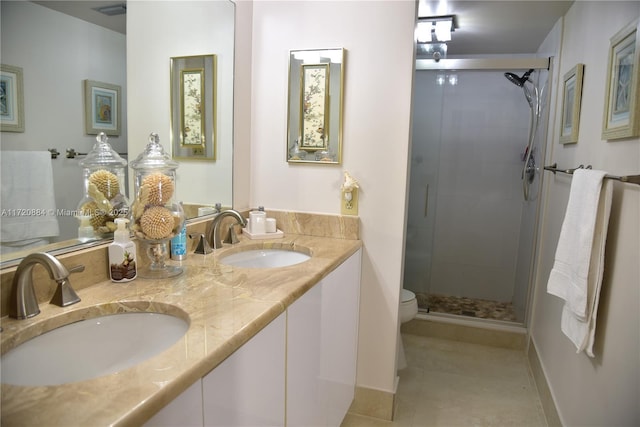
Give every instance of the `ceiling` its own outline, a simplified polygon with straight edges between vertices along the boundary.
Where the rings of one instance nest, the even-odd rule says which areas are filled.
[[[458,26],[452,34],[452,40],[447,43],[447,56],[490,54],[532,54],[536,52],[557,21],[570,7],[573,1],[547,1],[543,0],[531,1],[522,0],[510,1],[495,1],[473,0],[468,1],[446,0],[435,1],[419,0],[418,17],[445,15],[456,15]]]
[[[49,0],[45,1],[34,1],[32,2],[46,7],[109,29],[124,34],[126,33],[126,14],[111,16],[106,15],[94,10],[97,8],[108,6],[125,4],[126,0],[117,1],[111,0],[105,1],[101,0],[65,1],[56,1]]]
[[[567,10],[573,2],[569,1],[523,0],[497,0],[493,1],[477,0],[458,1],[454,0],[419,0],[419,17],[456,14],[458,27],[452,35],[452,40],[448,43],[448,56],[491,54],[530,54],[535,53],[556,22]],[[126,30],[126,15],[108,16],[93,10],[102,6],[126,3],[126,0],[118,1],[108,1],[94,0],[92,1],[34,1],[39,4],[96,24],[124,34]]]

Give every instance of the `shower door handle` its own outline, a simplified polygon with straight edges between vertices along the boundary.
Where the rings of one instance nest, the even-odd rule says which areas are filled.
[[[425,193],[424,212],[424,217],[427,217],[428,213],[428,204],[429,188],[429,184],[425,184]]]

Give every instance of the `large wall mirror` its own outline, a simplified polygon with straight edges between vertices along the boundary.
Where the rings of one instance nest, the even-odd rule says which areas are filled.
[[[142,151],[151,131],[159,132],[166,150],[170,150],[169,124],[170,92],[169,70],[171,57],[211,53],[218,54],[218,84],[224,85],[217,102],[219,130],[218,137],[218,157],[215,162],[179,161],[177,196],[187,205],[232,206],[233,96],[233,64],[235,5],[230,1],[142,1],[128,0],[126,14],[110,16],[92,10],[98,6],[121,5],[125,2],[91,1],[1,1],[1,37],[2,63],[23,68],[25,132],[2,132],[0,158],[5,158],[3,152],[16,151],[43,152],[54,148],[61,154],[55,159],[51,158],[49,164],[59,231],[56,235],[30,239],[27,232],[16,244],[0,236],[2,268],[16,264],[24,254],[40,250],[55,251],[77,249],[81,243],[77,240],[78,220],[73,214],[82,196],[82,170],[78,163],[93,147],[96,136],[87,134],[85,127],[84,80],[92,80],[120,86],[122,101],[121,135],[108,138],[114,149],[130,162]],[[155,42],[153,50],[143,34],[152,26],[159,34],[171,28],[171,43]],[[38,159],[14,168],[26,177],[38,175],[43,170],[36,163],[43,160],[41,155]],[[181,19],[176,10],[204,20],[209,24],[192,27],[193,19]],[[151,99],[141,87],[148,83],[156,94]],[[207,45],[206,52],[194,46],[202,38]],[[217,29],[203,37],[198,31],[204,31],[209,26]],[[131,202],[134,196],[129,184],[128,196]],[[14,182],[29,183],[16,175]],[[33,241],[33,245],[20,247],[26,241]],[[25,193],[37,194],[23,187]],[[7,183],[2,182],[2,194]]]

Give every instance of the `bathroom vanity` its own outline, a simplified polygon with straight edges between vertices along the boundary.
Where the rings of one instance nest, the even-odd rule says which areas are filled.
[[[80,303],[64,308],[41,303],[41,314],[28,320],[2,319],[2,350],[21,344],[25,339],[63,325],[68,321],[121,312],[158,312],[181,317],[189,322],[188,330],[180,340],[165,351],[123,371],[83,381],[53,386],[18,386],[2,384],[2,425],[177,425],[339,425],[350,405],[354,395],[360,277],[361,241],[286,233],[283,239],[258,242],[241,238],[241,243],[206,255],[191,255],[180,263],[185,272],[177,277],[159,280],[137,280],[127,283],[101,282],[79,291]],[[228,252],[256,248],[278,248],[308,253],[312,258],[300,264],[275,268],[244,268],[223,264],[220,260]]]

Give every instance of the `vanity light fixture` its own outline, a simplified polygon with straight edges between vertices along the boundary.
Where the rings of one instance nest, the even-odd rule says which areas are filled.
[[[446,42],[451,40],[451,34],[457,28],[456,15],[439,15],[441,16],[419,17],[416,29],[416,36],[418,43],[441,42]]]
[[[441,59],[446,57],[447,47],[446,42],[451,40],[451,34],[457,28],[456,15],[439,15],[441,16],[419,17],[417,22],[415,36],[417,44],[417,54],[420,56],[431,56],[437,62]]]

